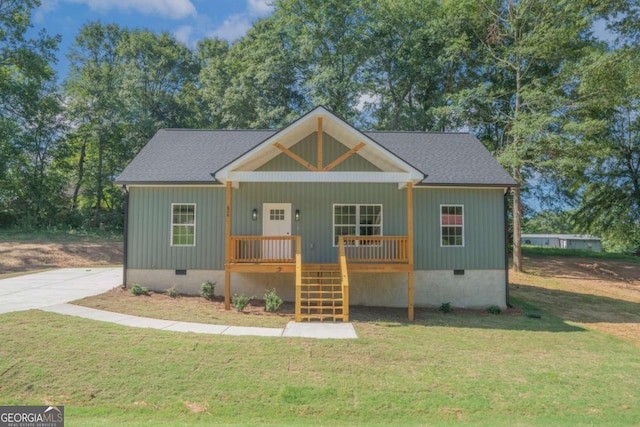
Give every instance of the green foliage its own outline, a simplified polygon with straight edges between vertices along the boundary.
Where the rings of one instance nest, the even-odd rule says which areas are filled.
[[[239,294],[234,294],[231,299],[231,302],[235,310],[239,312],[243,311],[253,298],[254,297],[247,297],[247,296],[243,294],[237,295]]]
[[[495,305],[492,305],[488,307],[486,311],[490,314],[497,315],[501,314],[502,312],[501,308],[499,306]]]
[[[283,301],[277,294],[275,289],[271,290],[267,290],[264,296],[265,306],[265,310],[269,312],[273,312],[278,311]]]
[[[169,287],[165,292],[166,295],[172,298],[176,298],[181,295],[180,294],[175,288],[176,287]]]
[[[452,310],[451,304],[449,302],[445,302],[441,304],[439,308],[439,311],[443,313],[450,313]]]
[[[200,296],[208,300],[213,300],[215,296],[214,291],[216,283],[211,281],[207,281],[201,284],[200,292]]]
[[[546,247],[530,246],[523,246],[523,255],[530,257],[573,257],[597,259],[610,260],[617,260],[637,263],[640,262],[640,258],[636,255],[626,253],[606,252],[600,252],[583,249],[567,249]]]
[[[148,288],[140,286],[139,284],[133,284],[130,290],[132,294],[136,296],[143,295],[150,295],[150,292]]]

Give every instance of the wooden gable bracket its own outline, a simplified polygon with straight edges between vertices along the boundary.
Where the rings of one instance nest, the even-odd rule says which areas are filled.
[[[318,171],[318,168],[308,162],[282,145],[277,142],[272,145],[277,148],[285,154],[311,171]]]
[[[317,170],[323,170],[323,121],[322,117],[318,117],[317,122],[318,122],[317,143]]]
[[[360,142],[360,143],[347,152],[342,155],[336,159],[328,165],[321,170],[326,171],[327,171],[331,170],[343,162],[356,153],[366,145],[364,142]]]

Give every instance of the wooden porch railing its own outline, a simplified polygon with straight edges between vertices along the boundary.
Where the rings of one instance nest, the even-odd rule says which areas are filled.
[[[296,263],[296,253],[300,251],[300,236],[231,236],[231,250],[230,263]]]
[[[344,240],[344,250],[347,261],[351,263],[388,263],[405,264],[409,262],[408,241],[408,236],[340,236],[340,240]]]

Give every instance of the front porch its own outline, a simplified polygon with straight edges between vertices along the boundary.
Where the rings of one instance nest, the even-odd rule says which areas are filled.
[[[295,273],[295,322],[315,320],[340,320],[349,321],[349,273],[407,273],[408,307],[408,318],[413,321],[413,259],[409,236],[340,236],[338,242],[338,263],[302,263],[302,236],[228,236],[228,261],[225,265],[225,308],[230,310],[231,300],[231,273]]]

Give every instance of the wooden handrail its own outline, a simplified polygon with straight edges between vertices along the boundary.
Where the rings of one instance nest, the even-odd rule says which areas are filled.
[[[296,243],[295,260],[296,264],[295,285],[295,321],[299,323],[302,319],[301,310],[302,286],[302,266],[301,243],[301,236],[296,236]]]
[[[345,243],[344,236],[339,236],[339,262],[341,274],[342,291],[343,301],[343,321],[348,323],[349,319],[349,287],[348,268],[348,264],[347,259],[345,253]]]
[[[339,236],[344,243],[344,248],[346,259],[352,263],[409,263],[408,240],[408,236]]]
[[[299,245],[299,236],[231,236],[231,252],[229,258],[229,263],[296,263],[296,253],[300,250]]]

